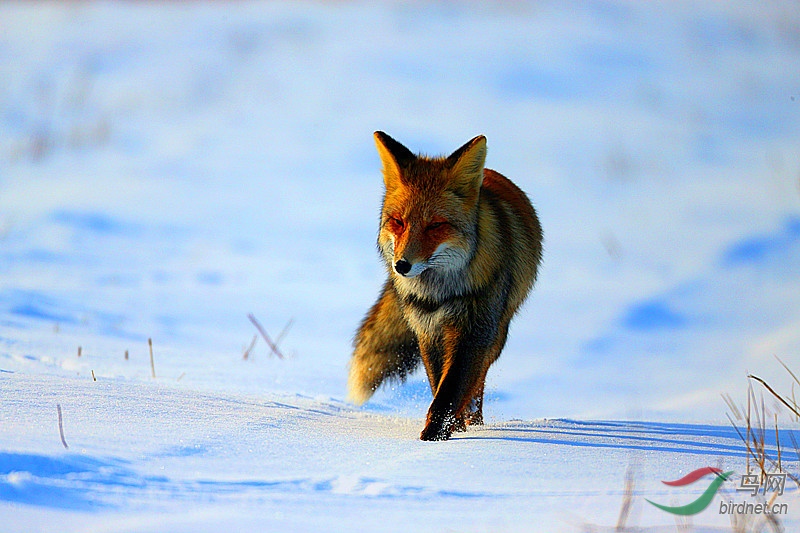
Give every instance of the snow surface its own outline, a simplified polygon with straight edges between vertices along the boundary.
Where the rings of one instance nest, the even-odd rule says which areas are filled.
[[[635,482],[629,526],[648,531],[673,531],[675,519],[644,502],[645,497],[672,505],[704,490],[676,492],[659,482],[706,465],[745,470],[745,448],[727,419],[723,392],[744,403],[749,371],[789,394],[792,380],[774,357],[800,369],[800,11],[793,2],[742,3],[510,2],[506,3],[51,3],[0,3],[0,523],[5,531],[354,531],[607,531],[617,523],[629,468]],[[529,194],[545,226],[545,259],[535,292],[513,324],[509,344],[488,377],[487,425],[440,444],[416,441],[430,397],[423,375],[381,391],[361,410],[343,403],[351,337],[386,276],[373,246],[382,185],[371,133],[384,129],[415,151],[446,154],[481,132],[489,138],[488,166],[510,177]],[[259,338],[246,360],[242,355],[256,333],[247,313],[253,313],[274,339],[289,324],[277,358]],[[697,531],[730,531],[730,519],[715,512],[711,509],[692,519]],[[796,472],[789,429],[797,425],[783,412],[785,461]],[[786,531],[800,527],[800,501],[792,490]],[[56,405],[61,405],[67,451],[59,439]],[[156,378],[152,379],[147,339],[152,337]]]

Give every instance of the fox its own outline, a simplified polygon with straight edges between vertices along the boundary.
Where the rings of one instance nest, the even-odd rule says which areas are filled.
[[[380,216],[377,246],[389,274],[376,302],[368,311],[355,335],[348,377],[348,399],[358,406],[368,401],[380,386],[390,380],[403,381],[423,363],[433,397],[420,438],[423,442],[448,440],[455,431],[466,431],[468,425],[482,425],[485,380],[490,366],[496,361],[506,343],[510,322],[534,285],[542,258],[543,232],[537,214],[525,193],[501,173],[484,168],[488,144],[484,135],[476,136],[447,157],[430,157],[414,153],[384,132],[377,131],[373,135],[381,163],[385,189]]]

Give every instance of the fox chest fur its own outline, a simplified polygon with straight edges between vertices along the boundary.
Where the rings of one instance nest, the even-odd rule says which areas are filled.
[[[350,398],[358,403],[366,400],[387,378],[404,379],[422,360],[434,397],[421,438],[425,440],[441,440],[470,423],[480,423],[485,374],[505,344],[510,320],[533,286],[541,257],[542,231],[535,213],[526,195],[503,175],[485,168],[486,140],[480,135],[446,158],[419,157],[387,135],[379,132],[374,135],[383,166],[385,191],[377,243],[389,275],[381,295],[357,333],[349,380]]]

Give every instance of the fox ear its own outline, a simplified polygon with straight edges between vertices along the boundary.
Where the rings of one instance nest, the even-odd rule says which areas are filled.
[[[487,150],[486,136],[478,135],[454,152],[446,159],[450,169],[451,188],[465,197],[470,197],[478,192],[483,180],[483,171]]]
[[[383,171],[384,181],[387,189],[393,188],[399,185],[402,181],[402,167],[417,158],[409,149],[382,131],[376,131],[374,134],[375,143],[383,166]]]

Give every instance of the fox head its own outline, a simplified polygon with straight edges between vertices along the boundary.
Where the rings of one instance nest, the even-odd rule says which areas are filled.
[[[380,130],[374,134],[375,140],[382,164],[385,189],[378,242],[382,254],[392,272],[404,278],[414,278],[428,271],[451,272],[463,269],[470,260],[476,240],[477,208],[483,177],[483,170],[486,154],[486,138],[482,136],[475,137],[446,158],[430,158],[413,154],[410,150]]]

